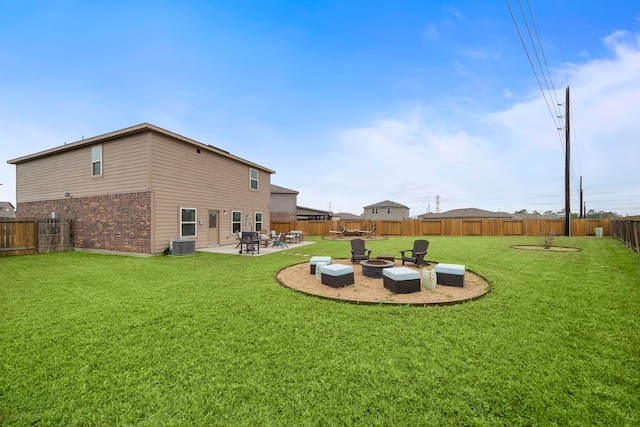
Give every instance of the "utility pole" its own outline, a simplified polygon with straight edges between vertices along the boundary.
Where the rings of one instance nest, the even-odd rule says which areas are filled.
[[[438,194],[436,197],[436,213],[440,213],[440,197]]]
[[[566,91],[565,116],[565,139],[566,143],[565,162],[565,236],[571,236],[570,229],[570,90],[568,85]]]
[[[582,180],[582,176],[580,176],[580,216],[578,217],[583,218],[584,218],[586,213],[584,212],[583,211],[583,195]]]

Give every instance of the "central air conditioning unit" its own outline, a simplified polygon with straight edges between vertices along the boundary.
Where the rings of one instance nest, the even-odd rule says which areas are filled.
[[[177,256],[190,255],[195,254],[195,240],[187,239],[178,239],[170,241],[170,246],[171,254]]]

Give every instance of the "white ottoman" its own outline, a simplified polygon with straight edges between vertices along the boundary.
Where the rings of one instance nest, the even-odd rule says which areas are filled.
[[[316,270],[316,265],[320,262],[324,263],[328,265],[331,264],[331,257],[327,256],[315,256],[310,259],[310,274],[315,274]]]
[[[449,286],[459,287],[463,287],[464,279],[465,267],[464,265],[450,264],[440,263],[436,265],[435,269],[437,276],[437,280],[438,284]]]
[[[352,266],[337,264],[332,264],[321,267],[321,283],[334,288],[339,288],[354,284],[354,271]]]
[[[410,293],[420,291],[420,273],[417,271],[407,267],[397,267],[395,268],[387,268],[383,270],[383,285],[392,292],[398,294]]]

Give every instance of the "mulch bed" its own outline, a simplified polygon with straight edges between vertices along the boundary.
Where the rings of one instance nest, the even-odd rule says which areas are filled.
[[[354,266],[354,284],[337,289],[324,285],[313,275],[309,273],[310,269],[309,262],[298,264],[281,270],[276,277],[278,283],[285,287],[314,296],[359,304],[404,304],[421,306],[454,304],[474,300],[483,296],[490,291],[490,285],[484,278],[470,271],[465,272],[463,288],[439,285],[432,291],[421,286],[421,291],[408,294],[395,294],[383,287],[383,278],[372,278],[362,275],[362,268],[359,264],[353,265],[349,259],[335,259],[331,262]],[[421,272],[423,268],[435,268],[435,263],[425,267],[415,268],[408,264],[404,266]],[[402,266],[400,259],[395,261],[395,267]]]
[[[526,250],[548,251],[551,252],[577,252],[581,250],[578,248],[566,247],[562,247],[552,246],[546,249],[544,246],[526,245],[517,245],[511,247],[515,249]]]

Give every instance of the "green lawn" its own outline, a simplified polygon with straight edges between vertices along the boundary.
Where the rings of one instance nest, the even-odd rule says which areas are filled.
[[[349,242],[329,241],[259,257],[199,253],[193,256],[140,258],[74,252],[58,254],[0,258],[0,425],[183,425],[187,426],[234,425],[547,425],[572,426],[599,425],[640,425],[640,257],[612,238],[556,238],[554,245],[580,247],[580,252],[566,253],[516,250],[511,245],[541,244],[541,238],[430,237],[429,260],[462,264],[491,281],[492,292],[476,302],[444,307],[360,306],[315,298],[277,286],[274,277],[278,270],[317,255],[348,257]],[[412,247],[412,237],[366,243],[376,253],[394,253]]]

